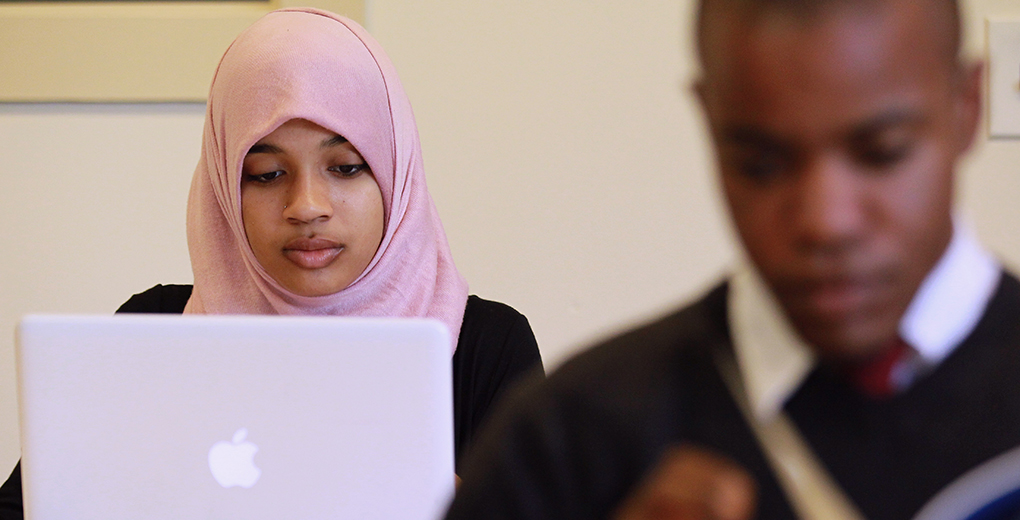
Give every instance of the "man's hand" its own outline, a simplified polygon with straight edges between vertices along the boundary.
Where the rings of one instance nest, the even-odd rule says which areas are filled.
[[[615,520],[749,520],[754,513],[756,502],[756,487],[752,478],[745,470],[726,458],[704,449],[689,445],[682,445],[666,452],[657,466],[644,481],[640,483],[617,511]]]

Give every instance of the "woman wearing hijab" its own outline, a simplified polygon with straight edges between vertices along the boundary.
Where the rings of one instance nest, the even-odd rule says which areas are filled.
[[[389,59],[364,29],[346,18],[315,9],[285,9],[268,14],[242,33],[227,50],[216,72],[208,100],[201,158],[192,181],[187,214],[188,241],[195,286],[158,285],[129,299],[117,312],[321,315],[435,318],[450,328],[454,382],[455,447],[458,463],[475,431],[501,393],[523,373],[542,367],[537,346],[527,319],[506,305],[468,295],[467,285],[454,266],[443,228],[426,186],[417,131],[411,108]],[[0,491],[0,518],[21,518],[20,464]]]

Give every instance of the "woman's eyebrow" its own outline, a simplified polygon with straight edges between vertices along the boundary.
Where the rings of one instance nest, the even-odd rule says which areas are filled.
[[[283,152],[281,149],[274,145],[268,144],[254,144],[248,151],[246,155],[258,154],[262,153],[271,154],[278,154]]]
[[[348,142],[348,140],[342,136],[336,135],[331,138],[326,139],[321,143],[320,148],[326,148],[334,146],[341,145]]]

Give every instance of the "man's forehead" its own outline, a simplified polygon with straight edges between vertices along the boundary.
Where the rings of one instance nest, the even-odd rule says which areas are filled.
[[[960,46],[960,18],[957,0],[700,0],[697,13],[697,40],[699,57],[706,70],[720,65],[718,51],[736,36],[746,35],[752,30],[760,34],[772,29],[809,31],[823,25],[831,25],[834,20],[875,19],[895,20],[901,24],[910,24],[922,41],[914,41],[914,45],[923,44],[929,53],[936,53],[953,63],[957,62]]]
[[[831,121],[841,126],[870,119],[889,109],[902,110],[920,102],[919,98],[945,90],[957,62],[932,51],[933,31],[922,21],[923,5],[894,0],[872,10],[835,10],[820,14],[813,20],[790,18],[784,14],[720,16],[721,26],[708,35],[704,76],[701,81],[702,95],[713,109],[711,116],[719,116],[729,112],[755,114],[777,120],[784,118],[795,120],[805,111],[815,116],[803,114],[805,119],[830,116],[833,108],[849,120],[844,122]],[[721,2],[738,2],[743,0],[714,0]]]
[[[699,83],[707,114],[719,143],[767,145],[793,143],[805,148],[857,142],[869,136],[885,135],[886,129],[915,128],[939,119],[946,114],[935,109],[954,92],[950,69],[958,62],[946,60],[921,43],[925,29],[916,18],[917,6],[902,4],[872,11],[835,11],[820,14],[813,20],[765,18],[737,19],[720,31],[716,47],[705,51],[713,60]]]

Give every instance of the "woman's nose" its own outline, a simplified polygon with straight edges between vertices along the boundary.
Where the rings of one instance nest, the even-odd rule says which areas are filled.
[[[308,223],[318,220],[328,220],[333,214],[329,193],[329,187],[327,182],[315,173],[301,172],[296,175],[289,191],[282,215],[289,221],[297,223]]]

